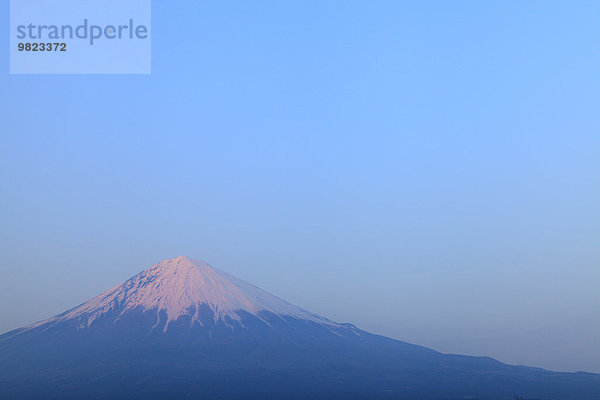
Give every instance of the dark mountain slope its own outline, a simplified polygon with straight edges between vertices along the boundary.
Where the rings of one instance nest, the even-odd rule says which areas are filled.
[[[553,400],[574,399],[600,399],[600,375],[582,373],[572,374],[551,372],[534,368],[510,366],[489,358],[442,354],[426,348],[367,333],[349,324],[339,324],[287,303],[251,285],[200,262],[182,257],[162,262],[137,275],[119,286],[75,308],[53,318],[0,336],[0,397],[8,399],[235,399],[243,398],[304,399],[509,399],[517,392],[523,397]]]

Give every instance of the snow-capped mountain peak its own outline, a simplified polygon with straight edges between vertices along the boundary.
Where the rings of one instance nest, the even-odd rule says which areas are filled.
[[[94,321],[110,312],[118,312],[119,316],[131,311],[156,312],[158,321],[162,312],[166,313],[167,319],[164,329],[168,328],[169,323],[183,316],[190,316],[193,322],[203,325],[198,313],[201,305],[208,306],[213,313],[215,322],[232,320],[239,321],[244,311],[260,317],[261,312],[268,312],[282,316],[289,316],[329,325],[338,325],[332,321],[309,312],[297,306],[291,304],[251,284],[217,269],[200,260],[194,260],[184,256],[162,261],[134,276],[120,285],[68,311],[42,323],[78,319],[81,327],[90,326]]]

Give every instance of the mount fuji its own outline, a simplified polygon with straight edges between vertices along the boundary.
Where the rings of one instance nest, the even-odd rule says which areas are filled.
[[[0,335],[0,399],[373,399],[510,399],[516,392],[525,398],[554,400],[571,399],[600,399],[600,375],[585,373],[559,373],[536,368],[507,365],[490,358],[443,354],[427,348],[368,333],[348,323],[337,323],[280,299],[253,285],[199,261],[183,256],[155,264],[116,287],[70,310],[46,320]]]

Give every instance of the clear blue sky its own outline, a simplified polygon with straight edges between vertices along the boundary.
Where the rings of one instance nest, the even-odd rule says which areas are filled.
[[[201,259],[317,313],[379,333],[446,352],[494,356],[503,361],[563,370],[600,371],[600,8],[599,2],[529,2],[269,1],[153,1],[152,75],[148,76],[10,76],[8,57],[0,58],[0,252],[0,332],[51,316],[82,302],[160,260],[183,254]],[[8,26],[8,4],[3,3],[0,18]],[[0,53],[8,55],[8,35],[3,36]]]

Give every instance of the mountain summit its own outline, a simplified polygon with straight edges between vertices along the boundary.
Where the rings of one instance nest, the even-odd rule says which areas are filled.
[[[141,272],[120,285],[67,312],[45,321],[40,324],[54,324],[69,320],[77,320],[80,327],[88,327],[97,319],[110,314],[117,320],[130,311],[157,314],[154,328],[161,326],[165,332],[168,328],[170,323],[182,317],[189,317],[191,325],[203,326],[221,321],[227,324],[241,321],[244,316],[248,314],[258,317],[266,313],[312,321],[324,324],[336,325],[332,322],[284,301],[257,287],[214,268],[200,260],[192,260],[184,255],[176,258],[162,261]]]
[[[350,324],[337,323],[284,301],[249,283],[234,277],[201,261],[182,256],[157,263],[112,289],[72,309],[49,319],[0,335],[0,399],[132,399],[258,399],[271,398],[294,399],[510,399],[516,393],[529,398],[552,400],[600,398],[600,375],[557,373],[534,368],[510,366],[489,358],[442,354],[433,350],[368,333]]]

